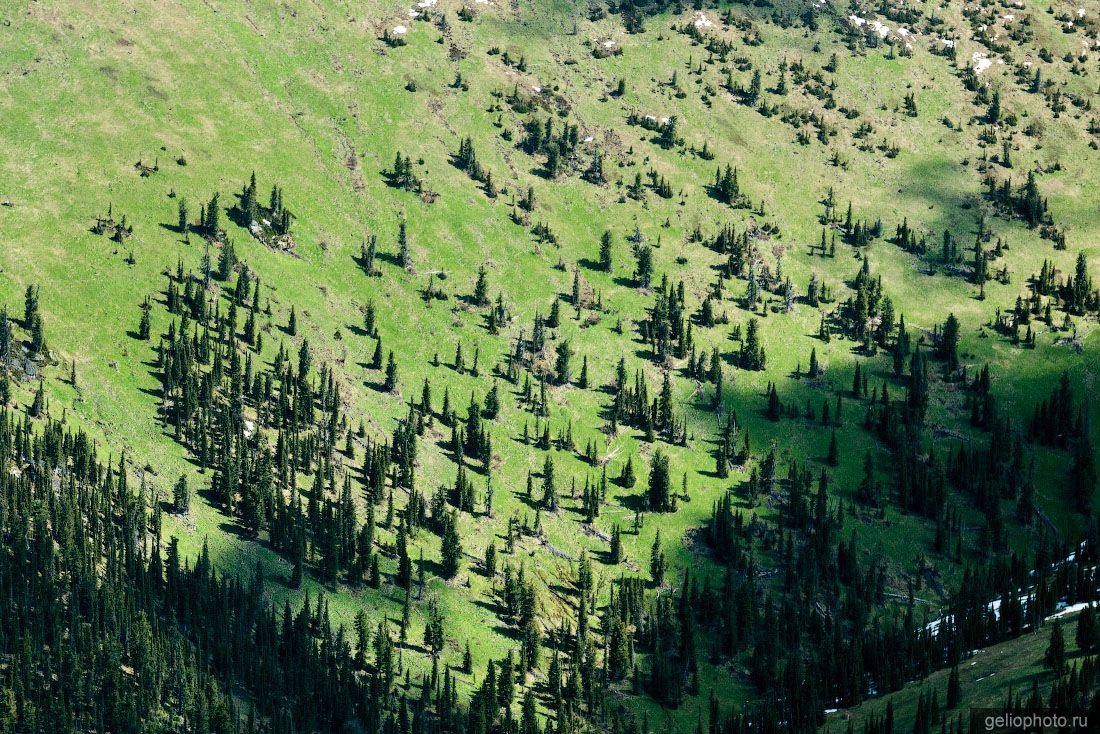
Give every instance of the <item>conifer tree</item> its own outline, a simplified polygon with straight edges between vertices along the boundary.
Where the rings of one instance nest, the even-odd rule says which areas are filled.
[[[653,252],[650,246],[643,244],[638,244],[635,251],[636,257],[635,279],[640,287],[645,288],[649,288],[652,282],[653,274]]]
[[[403,216],[399,221],[398,244],[398,262],[402,268],[407,270],[412,266],[411,257],[407,231],[407,222]]]
[[[661,541],[660,530],[658,529],[651,549],[650,560],[650,573],[653,585],[658,588],[663,587],[667,566],[667,561],[661,545]]]
[[[476,306],[483,307],[489,304],[488,287],[485,267],[483,265],[479,267],[478,275],[473,292],[472,299]]]
[[[662,512],[673,510],[672,494],[670,485],[669,466],[669,461],[660,448],[655,451],[652,460],[648,484],[647,503],[650,510]]]
[[[1073,443],[1073,450],[1068,479],[1071,494],[1079,510],[1086,513],[1090,510],[1097,485],[1097,471],[1095,455],[1090,438],[1086,433],[1082,433]]]
[[[396,550],[398,558],[398,570],[395,579],[396,585],[405,589],[409,589],[412,578],[412,566],[410,557],[408,553],[408,535],[405,522],[401,521],[398,525],[396,541]]]
[[[547,455],[544,462],[542,474],[542,497],[541,506],[546,509],[552,511],[556,510],[558,506],[558,496],[555,484],[554,467],[553,459],[551,455]]]
[[[605,230],[601,238],[599,254],[599,268],[605,272],[611,272],[613,264],[612,236],[610,231]]]
[[[621,486],[625,488],[631,488],[635,486],[636,482],[636,477],[633,465],[632,457],[628,455],[627,461],[623,468],[618,480]]]
[[[567,339],[558,344],[555,362],[555,377],[557,384],[564,385],[569,382],[571,374],[571,365],[572,349],[569,340]]]
[[[1061,675],[1064,671],[1066,659],[1066,653],[1064,635],[1060,618],[1056,620],[1052,623],[1048,646],[1045,652],[1043,661],[1045,667],[1054,671],[1057,675]]]
[[[940,336],[940,342],[938,356],[945,361],[948,372],[952,373],[958,369],[959,365],[958,349],[959,337],[959,323],[953,312],[947,318],[943,325]]]
[[[391,393],[396,391],[398,383],[397,367],[393,351],[390,349],[387,361],[385,375],[384,386],[384,390]]]
[[[189,511],[191,492],[187,480],[186,475],[182,474],[173,486],[173,506],[176,512],[181,514],[185,514]]]
[[[453,578],[457,573],[459,569],[463,551],[457,527],[457,514],[453,512],[446,515],[441,540],[441,575],[447,579]]]
[[[1093,606],[1089,604],[1078,617],[1075,638],[1076,646],[1083,652],[1088,653],[1093,651],[1100,643],[1100,629],[1097,625],[1096,615]]]
[[[178,202],[178,223],[177,227],[179,231],[185,238],[185,239],[189,237],[189,230],[190,228],[188,207],[186,199],[181,197]]]
[[[832,432],[827,458],[827,463],[831,466],[836,467],[839,463],[839,456],[836,430],[834,429]]]
[[[958,666],[956,663],[951,669],[948,682],[946,700],[946,709],[954,709],[959,705],[961,697],[961,692]]]

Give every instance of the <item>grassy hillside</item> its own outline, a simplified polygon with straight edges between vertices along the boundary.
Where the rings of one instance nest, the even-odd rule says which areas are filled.
[[[1027,700],[1036,690],[1044,703],[1048,700],[1052,684],[1059,678],[1043,662],[1050,639],[1048,628],[982,650],[959,664],[959,702],[954,711],[945,711],[951,723],[960,712],[965,722],[969,717],[969,711],[974,708],[1001,709],[1009,698]],[[829,715],[824,731],[846,730],[849,725],[860,732],[869,719],[884,717],[887,705],[892,701],[896,731],[912,731],[920,697],[929,696],[934,691],[941,710],[945,709],[951,669],[943,669],[880,700],[869,701],[854,709],[834,712]],[[1073,640],[1076,617],[1066,617],[1061,620],[1065,628],[1069,666],[1080,666],[1086,657]]]
[[[194,277],[231,242],[242,266],[205,294],[222,313],[243,268],[260,279],[257,325],[263,347],[243,350],[264,370],[308,341],[315,368],[331,370],[347,430],[365,429],[351,456],[338,452],[333,489],[358,474],[367,440],[388,442],[429,379],[436,409],[445,391],[458,415],[497,384],[503,406],[491,425],[491,472],[471,470],[478,511],[457,513],[465,560],[454,579],[428,571],[425,590],[412,593],[409,663],[415,675],[432,669],[420,637],[432,599],[446,618],[445,664],[458,667],[468,640],[475,672],[457,674],[465,696],[482,681],[485,664],[517,648],[516,632],[496,610],[501,581],[479,572],[486,548],[524,527],[506,560],[535,581],[544,641],[574,619],[573,581],[583,552],[594,559],[595,596],[602,610],[621,575],[649,578],[650,553],[658,532],[669,563],[668,590],[678,589],[687,572],[720,588],[726,571],[701,531],[725,494],[762,525],[750,544],[762,588],[784,593],[783,576],[798,573],[783,545],[799,532],[783,527],[789,464],[829,475],[829,498],[865,565],[879,564],[878,612],[894,615],[911,589],[930,617],[944,607],[968,566],[1015,550],[1030,565],[1040,532],[1079,541],[1089,521],[1068,490],[1072,450],[1023,442],[1041,519],[1016,516],[1016,496],[997,498],[1005,536],[991,549],[981,533],[989,511],[948,480],[949,548],[935,551],[936,516],[908,512],[893,501],[896,450],[863,423],[871,398],[850,391],[857,363],[875,392],[904,400],[907,379],[891,370],[890,334],[880,347],[842,335],[841,309],[864,262],[925,354],[950,313],[962,324],[959,357],[970,379],[988,364],[997,412],[1024,436],[1035,407],[1067,372],[1090,448],[1100,446],[1100,405],[1092,398],[1100,345],[1095,307],[1069,317],[1055,301],[1052,327],[1033,315],[1034,350],[993,329],[1048,260],[1061,281],[1074,274],[1079,252],[1094,280],[1100,272],[1098,128],[1090,100],[1098,86],[1096,10],[1060,0],[1047,7],[961,1],[887,5],[785,2],[663,9],[628,34],[621,15],[567,2],[450,2],[411,8],[390,2],[172,2],[41,3],[5,10],[0,18],[0,299],[18,319],[26,287],[37,286],[49,354],[40,367],[47,414],[91,433],[103,458],[124,455],[135,485],[166,500],[181,473],[199,492],[188,513],[166,513],[165,530],[192,559],[206,543],[218,568],[248,574],[259,563],[273,603],[325,593],[334,622],[351,627],[358,613],[399,624],[406,594],[392,583],[396,529],[378,527],[383,584],[322,583],[312,565],[300,590],[291,587],[292,559],[274,549],[266,529],[254,536],[208,492],[213,476],[163,420],[158,342],[179,319],[167,310],[166,286],[179,267]],[[691,731],[712,694],[726,709],[759,699],[746,652],[714,660],[699,641],[699,687],[672,710],[624,681],[611,686],[628,707],[669,730]],[[714,386],[687,371],[685,355],[658,361],[643,332],[663,276],[683,290],[696,353],[722,356],[722,411],[713,406]],[[968,384],[933,359],[921,452],[943,458],[965,442],[985,446],[989,432],[972,426]],[[656,399],[667,371],[685,441],[648,441],[641,429],[609,420],[620,357],[631,380],[640,369]],[[293,217],[291,249],[270,248],[231,218],[230,208],[254,171],[262,203],[277,184]],[[456,481],[451,429],[436,420],[419,439],[415,485],[426,497]],[[985,173],[1022,185],[1031,170],[1049,207],[1050,231],[998,210],[986,195]],[[760,304],[745,304],[746,276],[720,277],[728,257],[705,245],[727,225],[752,236],[754,274],[769,275]],[[524,123],[577,125],[575,148],[555,177],[547,175],[547,156],[523,150]],[[502,376],[508,359],[557,299],[562,313],[543,358],[511,383]],[[656,450],[669,457],[671,484],[688,492],[673,513],[638,512]],[[525,376],[551,375],[557,344],[572,347],[572,381],[549,385],[546,418],[521,403]],[[715,437],[731,411],[752,449],[725,479],[715,475]],[[580,491],[606,468],[615,480],[629,456],[639,476],[635,488],[612,483],[597,519],[584,523]],[[225,237],[184,236],[175,225],[181,198],[193,216],[219,192]],[[745,330],[757,318],[767,369],[741,369],[734,329]],[[372,303],[383,350],[396,355],[398,390],[382,390],[383,372],[369,367],[379,341],[363,329]],[[471,295],[481,267],[507,315],[495,335]],[[729,206],[711,194],[716,168],[736,167],[745,206]],[[775,490],[750,497],[745,487],[774,444],[780,467]],[[825,462],[834,426],[821,425],[821,405],[843,398],[837,467]],[[468,136],[496,194],[455,165],[455,154]],[[561,508],[539,510],[541,473],[547,455],[554,459]],[[640,287],[630,236],[653,246],[653,284]],[[408,156],[422,192],[402,190],[387,179],[396,156]],[[552,439],[569,431],[574,448],[537,449],[521,439],[547,422]],[[20,412],[32,411],[39,381],[19,371],[12,402]],[[440,538],[424,529],[410,540],[412,558],[440,558]],[[928,243],[925,255],[907,251],[890,240],[903,221]],[[989,252],[990,279],[980,286],[969,271],[976,236]],[[885,500],[878,507],[859,500],[866,455]],[[92,230],[107,211],[133,228],[121,243]],[[356,259],[376,236],[380,277],[368,277]],[[851,215],[882,233],[854,246],[845,220]],[[614,526],[623,529],[624,563],[605,562]],[[799,415],[768,416],[770,384]],[[804,299],[812,278],[826,283],[832,298],[816,306]],[[655,124],[675,117],[679,139],[662,147]],[[144,299],[150,298],[151,340],[135,339]],[[946,264],[939,255],[944,231],[952,231],[960,253]],[[600,237],[611,232],[613,267],[599,270]],[[710,293],[718,325],[703,326],[695,315]],[[410,264],[398,263],[398,227],[406,220]],[[545,684],[550,648],[526,682]],[[605,180],[593,183],[583,173],[601,155]],[[787,310],[780,290],[787,277],[798,299]],[[760,72],[761,98],[746,102],[754,71]],[[480,512],[490,480],[494,488],[492,517]],[[399,514],[410,492],[390,486]],[[274,446],[277,430],[261,423],[257,431]],[[815,248],[822,236],[835,243],[832,256]],[[806,378],[813,349],[821,375]],[[590,441],[598,458],[594,467],[582,455]],[[728,41],[725,59],[705,45]],[[1035,68],[1047,86],[1029,92]],[[994,91],[1004,112],[990,119]],[[531,190],[534,211],[517,208]],[[589,386],[576,384],[585,359]],[[360,523],[368,501],[355,494]],[[466,368],[453,366],[460,345]]]

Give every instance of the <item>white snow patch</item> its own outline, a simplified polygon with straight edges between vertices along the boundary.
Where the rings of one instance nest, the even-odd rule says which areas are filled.
[[[584,143],[589,143],[593,141],[594,140],[593,136],[589,135],[590,136],[586,136],[583,140]]]
[[[1081,611],[1090,606],[1089,602],[1081,602],[1066,606],[1053,614],[1046,617],[1046,620],[1054,619],[1070,615]]]
[[[542,90],[541,86],[532,86],[532,90],[537,93],[541,93],[543,91]]]
[[[891,31],[890,27],[877,20],[869,20],[854,14],[847,17],[850,22],[859,29],[867,25],[879,36],[884,39],[889,35]],[[899,28],[898,33],[903,36],[908,35],[909,31]]]
[[[1078,18],[1079,17],[1084,17],[1086,13],[1086,12],[1085,8],[1080,8],[1076,10]]]
[[[415,18],[419,16],[420,12],[414,9],[410,9],[408,12],[408,16],[411,18]]]
[[[696,11],[693,17],[693,23],[696,28],[700,29],[713,27],[714,23],[701,11]]]
[[[992,65],[993,61],[989,59],[987,54],[983,52],[974,52],[972,55],[972,60],[975,71],[975,73],[980,75]]]
[[[400,35],[405,35],[408,31],[407,27],[403,25],[398,25],[393,28],[393,33]]]
[[[1009,21],[1014,20],[1015,16],[1014,14],[1010,13],[1009,13],[1002,16],[1003,19]]]
[[[938,40],[942,45],[949,48],[953,48],[955,45],[955,41],[950,39],[942,38]]]
[[[602,42],[602,46],[606,49],[613,48],[616,44],[615,40],[609,39]]]

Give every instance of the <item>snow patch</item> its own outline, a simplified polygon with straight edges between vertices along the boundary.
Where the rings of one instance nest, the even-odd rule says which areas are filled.
[[[394,27],[392,32],[398,35],[405,35],[408,31],[407,27],[403,25],[398,25]]]
[[[868,25],[880,38],[884,39],[889,35],[891,31],[890,27],[876,19],[872,20],[868,20],[860,16],[852,14],[848,16],[848,21],[858,28],[862,28]],[[898,28],[897,33],[903,37],[909,35],[910,32],[906,29]]]
[[[1055,619],[1073,614],[1081,611],[1090,606],[1090,602],[1081,602],[1066,606],[1053,614],[1046,617],[1046,620]]]
[[[985,52],[974,52],[972,55],[972,60],[975,71],[975,73],[980,75],[985,71],[993,64],[993,60],[989,58]]]
[[[714,23],[709,19],[703,11],[695,11],[693,18],[693,23],[696,29],[700,29],[713,27]]]

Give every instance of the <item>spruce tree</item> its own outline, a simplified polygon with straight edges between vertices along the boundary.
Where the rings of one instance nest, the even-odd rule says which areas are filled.
[[[1066,659],[1066,652],[1064,635],[1060,618],[1056,620],[1052,623],[1048,646],[1045,652],[1043,661],[1045,667],[1054,671],[1057,675],[1061,675],[1064,671]]]
[[[409,589],[412,578],[412,566],[410,557],[408,553],[408,541],[406,525],[402,520],[398,525],[396,541],[396,550],[398,558],[398,569],[395,579],[396,585],[405,589]]]
[[[555,377],[557,384],[564,385],[569,382],[571,374],[571,359],[573,352],[569,340],[565,339],[558,345],[555,362]]]
[[[558,506],[558,496],[555,484],[554,467],[553,456],[547,455],[544,462],[542,474],[542,495],[541,506],[546,509],[552,511],[556,510]]]
[[[945,361],[948,372],[952,373],[958,369],[959,365],[958,348],[960,333],[959,322],[952,312],[944,322],[941,332],[938,356]]]
[[[648,484],[647,503],[650,510],[662,512],[673,510],[672,494],[670,485],[669,466],[669,461],[660,448],[655,451],[652,460]]]
[[[651,549],[650,560],[650,573],[653,586],[659,588],[663,586],[667,567],[667,561],[661,546],[661,539],[660,530],[658,529]]]
[[[839,463],[839,456],[836,430],[833,430],[830,441],[827,458],[827,463],[831,466],[836,467]]]
[[[459,569],[463,551],[457,527],[457,513],[451,512],[446,516],[441,539],[441,574],[443,578],[449,579],[454,577]]]
[[[611,272],[613,263],[612,244],[612,236],[610,231],[605,231],[601,238],[599,254],[599,268],[605,272]]]
[[[489,301],[487,279],[485,267],[480,266],[472,297],[474,304],[480,307],[488,305]]]
[[[173,506],[175,511],[181,514],[185,514],[189,511],[191,494],[186,475],[182,474],[173,486]]]
[[[636,260],[635,279],[639,287],[646,288],[651,286],[653,275],[653,255],[652,248],[644,244],[638,244],[636,247]]]
[[[391,350],[389,353],[386,367],[384,385],[384,390],[391,393],[396,391],[398,383],[397,367],[393,351]]]
[[[411,257],[407,231],[407,223],[403,216],[399,222],[398,243],[398,262],[402,268],[407,270],[412,266]]]
[[[1080,614],[1077,621],[1075,640],[1078,648],[1083,652],[1088,653],[1093,651],[1100,642],[1100,629],[1097,625],[1096,615],[1093,606],[1089,604]]]

